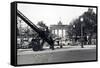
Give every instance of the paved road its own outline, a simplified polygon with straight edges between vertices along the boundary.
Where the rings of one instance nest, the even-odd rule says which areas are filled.
[[[49,50],[40,51],[36,52],[32,51],[32,49],[23,50],[19,50],[17,56],[18,54],[17,60],[18,58],[18,64],[29,64],[44,63],[50,63],[54,62],[52,63],[59,62],[64,62],[77,61],[81,61],[92,60],[96,60],[96,48],[94,47],[88,47],[84,48],[70,48],[66,49],[66,48],[61,49]]]

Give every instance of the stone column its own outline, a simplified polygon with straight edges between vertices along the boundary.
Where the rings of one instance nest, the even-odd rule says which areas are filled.
[[[55,28],[54,30],[54,35],[55,33]]]
[[[59,29],[57,29],[57,36],[59,36]]]
[[[62,30],[62,38],[63,36],[63,28]]]

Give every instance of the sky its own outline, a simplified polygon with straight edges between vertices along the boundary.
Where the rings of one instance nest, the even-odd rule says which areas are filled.
[[[19,3],[17,7],[17,9],[21,12],[30,20],[35,24],[36,24],[40,21],[42,21],[48,26],[56,24],[58,24],[59,21],[62,21],[62,24],[67,25],[74,20],[84,13],[84,12],[88,10],[88,7],[80,7],[66,6],[61,6],[47,5],[41,5],[37,4],[39,5],[35,4],[23,4]],[[94,7],[93,11],[96,12],[96,10]]]

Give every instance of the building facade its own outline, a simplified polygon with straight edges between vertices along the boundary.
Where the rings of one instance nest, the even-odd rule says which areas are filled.
[[[52,25],[50,25],[50,29],[52,33],[53,34],[54,34],[59,37],[63,38],[67,38],[65,37],[69,34],[67,32],[68,28],[68,25],[63,25],[61,21],[59,21],[58,24]]]

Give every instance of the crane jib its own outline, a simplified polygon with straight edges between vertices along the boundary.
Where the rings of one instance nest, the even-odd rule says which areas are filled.
[[[39,36],[49,44],[52,46],[54,44],[52,39],[50,38],[52,37],[47,37],[49,36],[45,34],[45,31],[43,31],[40,29],[34,24],[25,16],[24,17],[24,13],[23,15],[18,9],[17,11],[17,15],[27,24],[35,31],[39,34]]]

